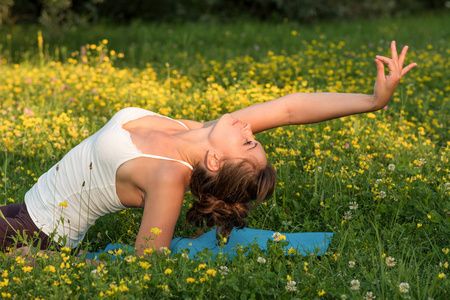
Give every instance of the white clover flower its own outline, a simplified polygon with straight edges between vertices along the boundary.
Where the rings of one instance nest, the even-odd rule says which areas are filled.
[[[262,257],[258,257],[257,260],[257,262],[261,264],[265,264],[266,263],[266,259]]]
[[[349,264],[349,268],[352,268],[356,265],[355,261],[349,261],[348,266]]]
[[[427,162],[424,158],[420,158],[418,162],[418,165],[421,166],[427,163]]]
[[[390,256],[388,257],[387,257],[385,261],[387,266],[390,267],[395,267],[397,263],[396,264],[395,258],[394,258]]]
[[[390,199],[397,202],[399,200],[397,198],[392,195],[390,195]]]
[[[360,281],[356,279],[355,279],[350,282],[351,286],[351,290],[355,290],[355,291],[359,290],[360,286]]]
[[[444,184],[444,189],[446,190],[450,190],[450,182],[448,182]]]
[[[289,291],[293,292],[297,290],[296,283],[295,281],[288,281],[286,286],[286,290]]]
[[[405,282],[403,282],[399,284],[399,291],[402,293],[407,293],[409,292],[409,288],[410,288],[409,284]]]
[[[386,192],[384,191],[380,191],[379,194],[380,198],[382,198],[382,199],[386,197]]]
[[[384,181],[381,179],[377,179],[375,182],[376,185],[378,185]]]
[[[319,171],[317,172],[322,172],[322,167],[320,166],[318,166],[317,170]]]
[[[220,266],[219,271],[220,274],[225,276],[228,275],[229,271],[228,267],[224,266]]]
[[[286,240],[286,237],[280,233],[279,232],[275,232],[272,236],[273,240],[276,242],[283,240]]]
[[[351,212],[349,211],[345,213],[343,217],[344,217],[345,220],[350,220],[351,218]]]
[[[134,262],[133,258],[134,257],[130,255],[128,256],[127,256],[123,259],[129,263]]]
[[[160,247],[159,250],[161,253],[166,254],[170,253],[170,251],[167,247],[163,246],[165,247]]]
[[[367,300],[371,300],[376,298],[371,291],[368,291],[363,298],[363,299]]]
[[[350,203],[349,209],[354,210],[356,210],[358,207],[358,203],[355,201],[351,202]]]
[[[393,164],[389,164],[388,167],[389,172],[390,171],[394,171],[395,169],[395,165]]]

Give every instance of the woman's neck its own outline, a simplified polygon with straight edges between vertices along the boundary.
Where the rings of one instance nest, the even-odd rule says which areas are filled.
[[[210,147],[208,140],[208,136],[211,129],[203,127],[197,129],[185,131],[181,131],[171,136],[171,141],[172,145],[182,160],[183,160],[194,166],[198,164],[204,165],[205,156]]]

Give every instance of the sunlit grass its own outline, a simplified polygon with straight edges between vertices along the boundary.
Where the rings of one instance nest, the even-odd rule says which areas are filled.
[[[449,292],[450,177],[449,58],[448,30],[427,32],[430,42],[424,42],[422,36],[398,25],[413,20],[359,23],[370,32],[378,27],[386,37],[382,40],[374,37],[370,42],[364,33],[348,36],[349,25],[341,24],[341,36],[330,23],[302,30],[288,23],[278,26],[266,36],[253,24],[225,28],[211,27],[206,35],[201,25],[190,25],[191,35],[179,28],[158,27],[173,31],[167,45],[160,44],[147,49],[148,61],[135,55],[136,64],[129,60],[130,49],[113,48],[106,35],[90,43],[81,43],[62,60],[47,49],[45,39],[39,45],[37,34],[28,59],[14,61],[4,45],[0,76],[0,155],[2,203],[18,203],[37,178],[74,146],[100,128],[119,108],[138,106],[176,118],[211,120],[227,112],[294,92],[371,92],[375,77],[374,55],[388,55],[387,41],[394,37],[400,45],[411,44],[407,62],[415,61],[420,65],[404,78],[388,107],[378,112],[333,120],[325,123],[275,129],[256,136],[265,146],[269,159],[276,167],[279,179],[275,195],[257,208],[249,218],[249,227],[287,232],[330,231],[335,234],[328,252],[320,260],[315,257],[285,256],[275,247],[265,254],[255,248],[246,256],[242,254],[232,261],[219,258],[212,262],[206,252],[200,260],[192,261],[193,255],[138,257],[123,252],[124,261],[97,266],[85,264],[64,252],[51,255],[35,254],[32,261],[0,254],[0,292],[3,298],[56,298],[73,297],[88,298],[141,296],[211,298],[291,297],[336,299],[346,295],[348,299],[376,298],[446,299]],[[139,226],[141,211],[131,209],[100,219],[91,229],[81,248],[91,252],[111,242],[121,242],[133,245]],[[196,35],[205,35],[203,41],[246,39],[245,46],[217,48],[215,60],[207,50],[201,50]],[[196,229],[184,228],[183,212],[175,232],[176,236],[192,235]],[[189,194],[185,198],[184,213],[193,199]],[[181,40],[184,48],[173,47],[174,40]],[[150,28],[147,34],[160,36]],[[163,62],[153,61],[161,55]]]

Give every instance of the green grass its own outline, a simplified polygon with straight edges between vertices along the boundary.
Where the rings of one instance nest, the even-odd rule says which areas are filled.
[[[360,299],[372,292],[378,299],[447,299],[449,294],[450,172],[449,28],[445,27],[448,11],[401,18],[327,23],[305,26],[290,22],[279,24],[260,23],[159,25],[136,23],[126,26],[98,26],[66,33],[58,37],[43,31],[44,45],[39,48],[37,28],[15,27],[1,35],[0,110],[0,156],[2,203],[22,202],[25,194],[39,176],[86,136],[96,131],[119,109],[131,105],[143,107],[177,118],[212,119],[225,112],[297,91],[371,92],[375,77],[374,55],[388,55],[388,40],[411,46],[407,62],[416,61],[419,65],[404,78],[387,109],[372,114],[348,117],[323,123],[272,130],[258,135],[278,173],[279,182],[274,196],[251,213],[248,226],[285,232],[331,231],[335,235],[325,256],[284,256],[275,243],[266,254],[252,246],[230,262],[219,257],[214,260],[205,252],[194,262],[178,254],[167,259],[159,255],[141,258],[125,254],[126,260],[100,266],[84,265],[63,253],[48,257],[35,254],[33,263],[0,253],[0,291],[2,297],[59,299],[64,298],[215,298],[289,298]],[[111,242],[134,244],[142,211],[130,209],[98,220],[81,246],[86,251],[96,250]],[[184,228],[184,214],[193,200],[188,194],[174,236],[195,235],[196,228]],[[97,49],[88,49],[85,63],[77,51],[87,44],[96,44]],[[295,281],[296,292],[285,289],[289,281]],[[409,291],[403,294],[398,286],[408,282]],[[359,280],[359,289],[352,290],[352,280]],[[387,257],[394,258],[395,266],[386,264]],[[267,263],[258,263],[258,257],[264,257]],[[124,53],[124,58],[118,58],[116,53]],[[196,279],[194,283],[187,283],[188,278]]]

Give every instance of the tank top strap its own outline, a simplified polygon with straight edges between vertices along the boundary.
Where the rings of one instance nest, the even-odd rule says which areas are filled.
[[[166,160],[171,161],[178,162],[186,166],[192,170],[193,170],[193,167],[188,163],[184,161],[170,158],[162,156],[147,154],[140,154],[139,157],[145,157],[157,159]]]
[[[184,127],[188,130],[189,130],[189,127],[180,121],[169,117],[167,116],[162,115],[154,112],[150,112],[153,114],[151,115],[154,115],[168,119],[174,121],[178,123]]]
[[[189,127],[180,121],[175,119],[173,119],[169,117],[167,117],[167,118],[176,122],[183,126],[188,130],[189,130]]]

